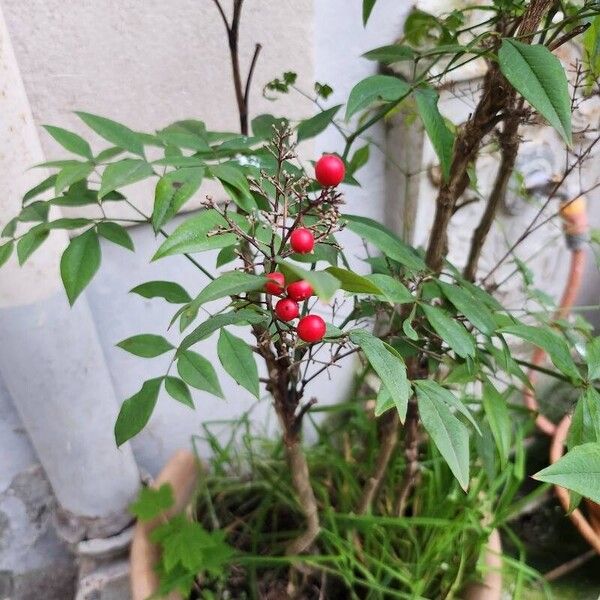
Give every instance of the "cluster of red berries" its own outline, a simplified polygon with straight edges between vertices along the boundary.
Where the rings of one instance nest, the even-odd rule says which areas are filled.
[[[279,300],[275,306],[276,316],[281,320],[287,322],[299,317],[299,302],[304,301],[311,297],[314,293],[312,286],[305,280],[295,281],[286,286],[284,274],[280,272],[273,272],[266,275],[269,280],[264,287],[265,292],[276,296],[280,296],[286,293],[286,297]],[[325,187],[336,186],[343,181],[345,174],[345,167],[343,162],[337,155],[323,155],[315,164],[315,175],[318,182]],[[298,320],[297,331],[299,338],[308,343],[314,343],[322,340],[326,331],[325,321],[319,315],[307,315]],[[290,246],[294,252],[301,254],[307,254],[313,251],[315,244],[314,236],[310,228],[300,227],[293,230],[289,239]]]
[[[286,293],[286,297],[279,300],[275,306],[275,313],[280,320],[287,322],[299,317],[299,302],[306,300],[315,293],[312,287],[306,280],[295,281],[286,286],[284,274],[280,272],[273,272],[266,275],[269,280],[264,286],[265,292],[273,295],[280,296]],[[297,327],[298,336],[305,342],[314,343],[322,340],[326,331],[325,321],[319,315],[306,315],[299,320]]]

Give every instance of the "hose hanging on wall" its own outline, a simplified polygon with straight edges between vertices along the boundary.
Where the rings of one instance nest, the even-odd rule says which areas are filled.
[[[569,315],[581,288],[586,259],[584,246],[588,238],[588,222],[585,196],[581,196],[574,200],[562,203],[560,210],[566,242],[571,254],[569,273],[559,306],[554,316],[554,320],[564,319]],[[532,412],[537,412],[536,425],[540,431],[553,438],[550,451],[550,460],[553,464],[562,457],[571,421],[571,415],[566,415],[557,426],[540,412],[533,387],[537,380],[537,372],[532,369],[527,376],[533,388],[526,388],[523,392],[524,403]],[[587,500],[588,517],[581,510],[576,509],[569,513],[569,494],[566,489],[555,485],[556,495],[571,520],[586,541],[600,554],[600,505]],[[543,363],[546,353],[538,347],[531,358],[532,365],[539,366]]]

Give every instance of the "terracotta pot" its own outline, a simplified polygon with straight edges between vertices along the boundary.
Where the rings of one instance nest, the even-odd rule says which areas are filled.
[[[150,540],[150,535],[153,529],[162,522],[160,517],[152,521],[136,524],[130,552],[130,579],[132,600],[146,600],[156,592],[159,584],[154,568],[159,558],[159,550]],[[184,509],[189,504],[197,485],[199,466],[196,456],[188,451],[180,450],[169,460],[152,485],[155,489],[168,482],[172,486],[176,505],[165,514],[168,517]],[[469,585],[465,592],[464,600],[501,600],[501,555],[502,551],[500,537],[497,531],[493,530],[489,538],[485,560],[488,570],[483,582]],[[183,600],[180,594],[174,592],[168,596],[168,600]]]
[[[145,522],[138,522],[135,527],[130,553],[130,572],[131,594],[132,600],[146,600],[157,591],[159,583],[154,567],[159,558],[159,550],[150,540],[150,535],[153,529],[162,522],[162,516],[151,521]],[[166,483],[172,485],[175,502],[174,506],[165,514],[167,518],[185,509],[191,499],[197,484],[199,469],[198,460],[194,454],[186,450],[179,450],[169,460],[152,485],[157,488]],[[168,596],[168,600],[182,600],[181,594],[173,593]]]
[[[590,501],[586,501],[587,517],[579,508],[572,511],[568,516],[584,538],[599,554],[600,552],[600,506]],[[571,418],[568,414],[563,419],[558,426],[555,431],[550,450],[550,460],[552,464],[558,461],[563,455],[567,436],[571,422]],[[567,490],[559,486],[555,486],[555,492],[561,504],[567,513],[569,508],[569,494]]]
[[[502,564],[502,549],[500,536],[498,531],[495,528],[490,535],[487,546],[484,561],[487,568],[483,581],[479,583],[475,583],[471,584],[467,587],[463,596],[464,600],[500,600],[502,593],[502,576],[501,572]]]

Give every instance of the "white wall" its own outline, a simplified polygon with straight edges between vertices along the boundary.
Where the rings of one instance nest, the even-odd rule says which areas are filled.
[[[178,119],[192,117],[204,119],[212,129],[236,129],[237,121],[226,43],[222,25],[211,1],[182,0],[166,3],[153,0],[141,2],[89,1],[75,2],[2,0],[2,5],[45,154],[50,159],[64,156],[57,144],[40,128],[43,123],[52,123],[92,136],[71,111],[80,109],[112,117],[138,129],[152,130]],[[357,58],[368,48],[394,40],[408,6],[398,10],[394,2],[380,0],[368,28],[363,31],[359,3],[294,1],[261,3],[247,1],[242,22],[242,63],[246,66],[255,42],[263,43],[250,109],[253,116],[265,112],[301,117],[313,114],[313,105],[295,93],[271,102],[260,96],[264,83],[288,69],[298,73],[298,85],[310,92],[315,80],[332,84],[335,92],[328,105],[343,101],[355,81],[376,70],[374,63]],[[158,243],[149,229],[131,229],[139,253],[134,255],[109,244],[103,244],[103,268],[90,287],[87,295],[118,399],[135,393],[143,380],[165,372],[162,358],[149,361],[130,356],[114,346],[122,339],[139,332],[165,332],[173,307],[126,294],[136,284],[147,279],[171,279],[181,282],[194,294],[204,285],[203,277],[180,256],[149,264],[148,260]],[[227,401],[218,400],[200,392],[196,395],[197,411],[192,411],[163,396],[147,431],[132,443],[141,467],[155,473],[173,449],[188,444],[191,436],[199,433],[202,421],[234,417],[254,405],[252,398],[225,375],[220,373]],[[383,214],[383,159],[376,150],[369,166],[360,173],[364,188],[348,190],[348,210],[380,218]],[[320,380],[318,394],[326,401],[338,400],[345,393],[352,369],[350,364],[345,371],[335,370],[335,381]],[[341,141],[332,127],[316,141],[317,152],[341,150]],[[134,195],[137,204],[148,209],[152,201],[152,188],[141,186]],[[255,410],[258,423],[269,421],[271,410],[266,399]],[[198,350],[214,358],[214,338],[198,346]],[[384,143],[382,127],[369,133],[380,144]],[[215,257],[206,255],[201,258],[210,262]]]

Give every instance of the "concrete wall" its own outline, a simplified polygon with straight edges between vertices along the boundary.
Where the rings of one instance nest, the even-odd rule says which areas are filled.
[[[25,170],[32,163],[64,156],[62,151],[40,126],[46,122],[78,131],[103,146],[71,112],[79,109],[112,117],[138,129],[155,130],[179,118],[203,118],[214,129],[236,129],[237,123],[224,30],[212,2],[192,0],[161,1],[30,1],[4,0],[0,1],[29,104],[23,107],[24,115],[30,112],[38,132],[42,155],[34,158],[25,150],[18,152],[18,161],[12,152],[21,144],[24,149],[39,142],[22,142],[22,129],[17,126],[5,137],[0,153],[11,174],[4,185],[11,189],[10,202],[0,213],[0,226],[17,210],[20,194],[44,175]],[[332,85],[336,91],[330,104],[344,99],[354,81],[376,70],[374,64],[357,58],[364,50],[396,38],[403,15],[391,0],[380,1],[367,31],[362,28],[359,3],[350,7],[344,2],[287,1],[274,3],[247,2],[242,27],[242,52],[244,69],[256,41],[263,44],[250,105],[252,116],[266,112],[299,118],[313,114],[312,104],[295,93],[272,102],[261,97],[262,85],[287,69],[298,72],[298,85],[310,92],[315,79]],[[51,372],[35,372],[35,384],[11,366],[12,392],[0,386],[1,426],[8,432],[0,437],[3,460],[0,466],[0,508],[6,516],[0,539],[0,597],[16,600],[37,596],[31,578],[22,580],[18,564],[30,575],[42,569],[59,574],[66,563],[65,575],[60,582],[63,591],[47,597],[70,598],[73,569],[65,547],[48,526],[55,502],[14,406],[16,396],[29,391],[36,402]],[[91,325],[99,343],[111,381],[105,392],[107,406],[134,393],[144,379],[163,373],[163,360],[147,361],[133,357],[114,347],[118,340],[143,331],[164,333],[172,307],[126,294],[130,288],[143,280],[164,278],[182,282],[193,294],[204,284],[197,271],[178,256],[148,265],[158,242],[148,228],[132,228],[131,233],[139,252],[132,254],[109,244],[103,244],[103,268],[79,303],[88,307],[93,322],[83,326],[77,314],[70,315],[87,336]],[[252,407],[255,401],[220,371],[226,402],[197,393],[195,413],[163,396],[149,427],[132,445],[140,469],[155,474],[175,447],[189,446],[191,436],[201,433],[201,425],[205,420],[230,419]],[[0,280],[0,302],[10,311],[24,303],[23,289],[29,290],[25,304],[42,300],[44,310],[68,310],[57,280],[57,265],[53,252],[41,254],[44,264],[22,274],[14,262],[9,268],[18,281]],[[364,188],[349,195],[349,211],[383,218],[383,160],[378,156],[360,175]],[[66,339],[55,327],[50,344],[43,344],[45,321],[36,318],[35,350],[53,360],[54,384],[67,381],[59,349]],[[350,364],[332,380],[322,379],[318,390],[321,400],[331,402],[344,396],[352,369]],[[35,478],[25,490],[26,501],[45,507],[42,520],[18,506],[12,491],[14,481],[30,481]],[[341,142],[332,129],[304,148],[307,154],[338,149]],[[267,427],[275,426],[267,399],[254,408],[254,419]],[[151,187],[142,185],[134,190],[133,200],[149,212],[153,196]],[[70,481],[60,485],[66,503],[76,498],[81,476],[74,472]],[[97,477],[108,494],[119,477]],[[12,337],[18,335],[19,321],[4,315]],[[214,339],[201,344],[199,351],[214,357]],[[110,425],[95,423],[101,436],[112,434]],[[370,132],[380,145],[384,142],[383,127]],[[44,285],[52,289],[52,309],[45,298]],[[42,415],[35,407],[21,408],[22,414]],[[14,366],[15,354],[4,357]],[[48,459],[52,452],[39,448]],[[393,8],[395,20],[387,18]],[[85,381],[85,368],[78,371]],[[3,345],[7,353],[13,343]],[[29,562],[19,561],[27,553]]]
[[[61,157],[64,153],[40,127],[44,122],[59,125],[93,137],[72,112],[79,109],[112,117],[138,129],[153,130],[180,118],[203,118],[214,129],[236,129],[237,121],[224,33],[213,3],[208,0],[66,0],[0,0],[43,153],[47,159]],[[379,0],[366,30],[361,26],[361,3],[342,0],[259,2],[248,0],[242,24],[242,60],[245,70],[255,42],[263,43],[250,106],[252,116],[267,112],[301,118],[314,112],[310,103],[295,93],[271,102],[261,96],[262,85],[287,69],[298,72],[298,85],[309,92],[315,80],[329,83],[335,89],[329,105],[344,101],[353,83],[376,70],[375,64],[358,57],[366,50],[395,40],[411,4]],[[131,228],[137,254],[103,243],[103,267],[80,302],[86,315],[86,334],[96,349],[94,363],[102,362],[107,377],[103,381],[103,419],[110,415],[114,405],[138,390],[143,380],[164,373],[164,359],[145,360],[134,357],[115,347],[117,342],[133,334],[145,332],[164,333],[173,309],[156,300],[147,301],[127,293],[134,285],[153,278],[178,281],[194,294],[205,283],[201,275],[180,256],[149,264],[148,260],[159,243],[148,228]],[[9,457],[0,464],[0,599],[7,595],[21,557],[28,553],[31,563],[20,563],[35,571],[51,554],[58,573],[64,563],[65,549],[48,528],[48,519],[37,519],[23,507],[34,498],[48,515],[55,503],[15,410],[15,394],[0,384],[0,455]],[[138,466],[154,474],[176,447],[186,446],[207,420],[231,419],[254,406],[255,401],[220,371],[226,402],[198,392],[195,413],[163,396],[148,427],[131,445]],[[400,208],[395,202],[386,207],[385,126],[377,126],[365,136],[374,143],[371,162],[359,175],[363,188],[347,190],[348,211],[393,223]],[[37,162],[19,154],[18,169],[14,149],[23,132],[17,127],[0,147],[0,165],[7,164],[13,169],[5,184],[15,200],[37,174],[25,173],[25,165]],[[352,373],[352,364],[335,371],[333,380],[321,379],[316,389],[322,402],[332,402],[344,396]],[[333,127],[303,149],[307,156],[341,148],[341,138]],[[253,418],[268,429],[274,426],[267,398],[253,408]],[[132,198],[147,212],[153,202],[151,185],[135,187]],[[14,308],[22,296],[20,285],[12,292],[0,282],[0,304]],[[56,287],[56,262],[41,269],[24,286],[32,293],[39,291],[40,276],[52,271]],[[33,480],[21,505],[15,504],[14,482]],[[419,143],[403,139],[398,146],[398,153],[421,153]],[[341,238],[351,256],[358,254],[360,242],[345,235]],[[198,345],[199,352],[214,358],[214,339]],[[476,207],[461,220],[463,230],[478,216]],[[37,352],[57,354],[61,338]],[[558,257],[554,253],[543,272],[552,274]],[[590,280],[587,293],[597,302],[596,284]],[[57,286],[52,301],[66,309]],[[39,323],[36,344],[43,344],[44,324]],[[110,436],[110,425],[95,423],[104,436]],[[423,207],[431,200],[432,190],[424,187]],[[61,385],[61,369],[54,364],[55,384]],[[109,493],[114,480],[105,476],[101,482]],[[64,486],[78,486],[80,475],[74,475]],[[42,385],[50,375],[47,369],[35,385]],[[0,227],[8,217],[5,209],[0,210]],[[83,390],[87,372],[79,369]],[[426,147],[424,157],[431,162],[431,148]],[[12,590],[14,600],[27,597]],[[202,258],[212,265],[213,254]],[[9,525],[3,529],[2,514]],[[19,332],[11,325],[12,336]],[[460,259],[461,245],[455,251]]]

